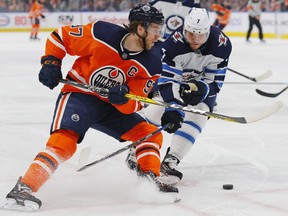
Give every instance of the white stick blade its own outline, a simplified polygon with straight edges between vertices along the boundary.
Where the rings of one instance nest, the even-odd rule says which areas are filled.
[[[260,81],[264,80],[271,76],[272,75],[272,71],[270,70],[267,71],[263,74],[256,77],[255,78],[257,82]]]
[[[82,150],[79,157],[78,167],[77,170],[78,170],[82,167],[86,165],[90,156],[91,152],[91,149],[93,149],[89,146],[83,149]]]
[[[276,112],[284,106],[283,102],[279,101],[277,102],[270,107],[261,111],[258,112],[257,115],[249,116],[246,117],[246,121],[249,123],[258,121],[267,117],[268,117]]]

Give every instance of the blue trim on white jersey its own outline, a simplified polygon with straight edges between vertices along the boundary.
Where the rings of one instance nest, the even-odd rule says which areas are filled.
[[[162,70],[168,72],[181,76],[182,76],[182,70],[176,69],[178,68],[172,67],[170,66],[165,63],[163,63],[162,66]]]
[[[226,73],[226,68],[217,70],[215,70],[207,69],[206,67],[205,72],[206,73],[220,74],[225,75]]]
[[[182,83],[172,78],[161,77],[159,78],[158,79],[158,85],[160,85],[168,83],[175,83],[180,85]]]

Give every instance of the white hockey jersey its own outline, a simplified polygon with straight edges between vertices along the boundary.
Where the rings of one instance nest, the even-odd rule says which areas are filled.
[[[182,0],[184,1],[176,0],[155,0],[149,3],[149,4],[155,7],[162,12],[165,18],[165,31],[164,38],[167,38],[171,33],[184,24],[184,19],[187,14],[192,7],[200,7],[200,0]]]
[[[162,73],[160,78],[158,80],[158,87],[161,95],[164,101],[168,102],[181,100],[179,92],[180,85],[191,80],[200,80],[209,84],[210,92],[206,100],[206,104],[212,109],[217,93],[219,92],[223,84],[225,77],[230,54],[232,49],[231,43],[228,37],[220,30],[217,27],[211,26],[210,34],[205,44],[202,45],[198,50],[194,51],[192,50],[182,34],[183,30],[182,27],[169,36],[162,45],[163,57]],[[210,103],[209,100],[210,97],[215,97]]]

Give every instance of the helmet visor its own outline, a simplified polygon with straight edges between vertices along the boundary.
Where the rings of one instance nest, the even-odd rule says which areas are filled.
[[[151,23],[147,29],[147,32],[151,34],[156,35],[160,37],[163,37],[164,35],[165,29],[165,25],[160,25],[152,23],[152,25]]]

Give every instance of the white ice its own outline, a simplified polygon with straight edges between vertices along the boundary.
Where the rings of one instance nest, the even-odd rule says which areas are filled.
[[[233,46],[229,67],[250,76],[257,76],[269,70],[273,70],[273,75],[261,84],[254,83],[229,71],[218,101],[217,113],[235,116],[244,116],[256,113],[278,101],[284,102],[284,107],[273,115],[261,121],[245,125],[214,119],[210,119],[195,145],[179,165],[179,170],[184,173],[184,178],[178,185],[182,199],[180,203],[174,204],[168,203],[152,191],[139,189],[136,176],[127,169],[124,163],[126,152],[116,156],[80,172],[76,172],[80,151],[88,146],[92,148],[90,162],[111,153],[128,144],[119,142],[99,132],[92,130],[88,131],[86,138],[79,146],[75,156],[58,168],[55,174],[35,195],[44,202],[40,210],[32,215],[47,216],[55,215],[68,216],[80,215],[131,216],[229,216],[281,216],[288,215],[288,109],[287,104],[288,90],[275,98],[269,98],[258,95],[255,91],[256,88],[270,92],[277,92],[288,85],[288,69],[287,54],[288,40],[268,39],[266,44],[261,44],[258,39],[252,37],[252,44],[247,44],[243,38],[231,38]],[[14,186],[19,176],[23,175],[37,153],[44,148],[47,140],[55,102],[61,85],[52,91],[38,82],[38,74],[40,67],[40,58],[44,53],[46,33],[39,34],[42,40],[38,42],[29,41],[29,33],[0,33],[0,60],[1,64],[0,77],[0,116],[0,201],[4,199],[6,195]],[[63,62],[63,74],[69,69],[75,58],[67,57]],[[162,156],[169,145],[171,136],[164,132],[165,140],[162,150]],[[25,214],[13,211],[1,211],[0,215],[12,216]],[[222,189],[222,185],[227,183],[234,184],[234,190],[227,191]],[[278,82],[287,84],[268,84]]]

